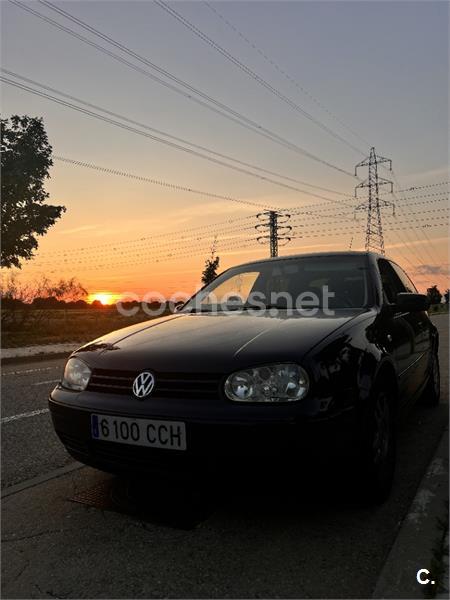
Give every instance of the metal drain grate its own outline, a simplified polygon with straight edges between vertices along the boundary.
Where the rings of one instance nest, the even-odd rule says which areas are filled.
[[[90,506],[102,510],[115,510],[116,508],[112,499],[112,494],[114,482],[110,480],[107,480],[91,488],[78,493],[72,497],[69,498],[70,501]]]
[[[169,489],[164,493],[155,494],[155,490],[150,487],[119,479],[111,479],[76,494],[67,500],[102,510],[107,510],[138,518],[145,522],[188,530],[194,528],[207,519],[213,511],[213,507],[209,503],[194,497],[179,490]]]

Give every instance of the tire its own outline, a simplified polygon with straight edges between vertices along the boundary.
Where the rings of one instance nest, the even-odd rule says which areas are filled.
[[[432,407],[437,406],[440,401],[440,370],[439,359],[437,351],[433,350],[430,361],[429,376],[427,384],[421,399],[421,403],[427,406]]]
[[[381,504],[387,499],[390,493],[394,477],[396,458],[396,439],[394,405],[392,398],[384,388],[375,388],[365,417],[365,421],[362,431],[362,437],[360,447],[360,455],[358,461],[358,475],[357,482],[359,495],[364,504]]]

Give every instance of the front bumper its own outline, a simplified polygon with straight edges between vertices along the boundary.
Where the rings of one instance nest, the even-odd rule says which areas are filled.
[[[269,413],[278,407],[263,407],[267,410],[256,409],[252,419],[247,415],[234,421],[227,419],[223,420],[174,415],[172,419],[186,422],[187,447],[185,451],[151,448],[97,440],[91,438],[90,418],[91,412],[153,419],[163,418],[161,414],[134,412],[124,403],[121,410],[109,410],[92,405],[88,407],[70,402],[73,394],[56,388],[49,399],[49,407],[55,431],[68,451],[76,460],[104,471],[120,474],[133,474],[154,473],[182,475],[198,472],[210,472],[228,468],[234,469],[253,464],[263,464],[272,460],[281,465],[281,461],[292,461],[298,466],[343,459],[353,451],[356,431],[354,410],[347,410],[328,418],[309,418],[284,410],[282,417],[269,419]]]

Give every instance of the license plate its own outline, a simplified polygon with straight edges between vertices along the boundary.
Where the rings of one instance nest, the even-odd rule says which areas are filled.
[[[165,449],[186,450],[186,435],[185,424],[182,422],[144,419],[136,418],[138,419],[95,414],[91,414],[91,434],[93,439],[135,445]]]

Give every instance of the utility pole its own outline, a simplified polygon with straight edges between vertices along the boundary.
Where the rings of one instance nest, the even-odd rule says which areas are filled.
[[[266,235],[261,235],[257,237],[257,241],[262,244],[269,242],[270,250],[270,257],[278,257],[278,245],[286,245],[292,239],[287,235],[292,230],[291,226],[285,224],[289,219],[291,215],[277,211],[271,210],[258,214],[257,218],[265,222],[263,222],[255,226],[255,229],[262,232],[267,231]]]
[[[384,240],[381,213],[381,207],[390,206],[394,207],[394,204],[385,200],[380,200],[379,193],[380,186],[387,185],[391,185],[391,194],[393,191],[393,182],[379,176],[378,171],[378,165],[384,163],[389,163],[389,170],[392,171],[392,160],[381,156],[377,155],[374,147],[372,147],[369,156],[355,166],[355,176],[357,176],[357,170],[361,167],[368,167],[368,176],[365,180],[355,187],[355,198],[358,198],[358,189],[364,188],[368,188],[368,197],[364,202],[357,206],[355,210],[363,210],[367,211],[367,221],[365,245],[366,252],[372,250],[385,255]]]

